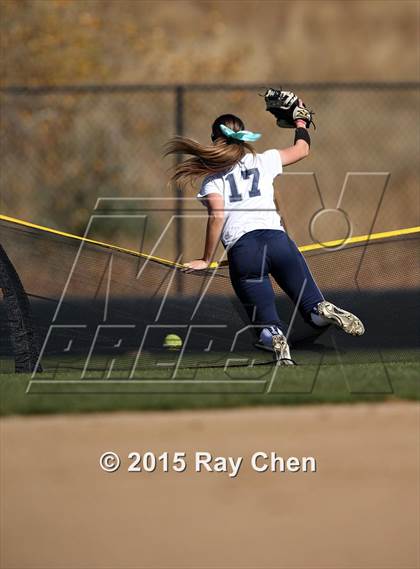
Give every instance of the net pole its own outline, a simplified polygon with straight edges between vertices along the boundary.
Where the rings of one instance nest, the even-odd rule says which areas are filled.
[[[181,188],[177,187],[176,190],[176,244],[176,254],[175,258],[180,262],[183,262],[182,256],[184,248],[184,234],[183,211],[183,204]],[[175,90],[175,131],[177,135],[182,136],[184,135],[184,103],[185,87],[181,85],[178,85]],[[182,294],[183,292],[183,281],[181,273],[177,271],[176,280],[176,287],[177,293]],[[182,155],[176,154],[175,157],[175,165],[179,164],[182,160]]]

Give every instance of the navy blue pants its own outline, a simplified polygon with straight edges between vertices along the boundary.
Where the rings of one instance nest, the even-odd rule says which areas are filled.
[[[292,301],[296,305],[300,297],[298,308],[304,319],[309,323],[312,310],[319,302],[325,300],[316,284],[303,256],[292,239],[282,230],[254,230],[242,236],[228,252],[229,269],[231,281],[236,294],[244,306],[252,323],[260,327],[266,325],[278,325],[285,333],[284,324],[279,317],[275,303],[275,296],[269,275],[271,275]]]

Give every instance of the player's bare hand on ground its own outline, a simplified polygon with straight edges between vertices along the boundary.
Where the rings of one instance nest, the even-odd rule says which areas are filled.
[[[204,270],[208,268],[210,263],[202,259],[197,259],[199,260],[194,260],[184,264],[184,266],[183,271],[187,273],[198,270]]]

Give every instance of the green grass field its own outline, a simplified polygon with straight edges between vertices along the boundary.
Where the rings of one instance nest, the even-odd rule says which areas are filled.
[[[75,380],[75,373],[64,373],[54,379],[39,373],[31,382],[30,375],[0,374],[1,402],[1,415],[20,414],[93,412],[128,410],[186,409],[191,408],[330,403],[348,403],[380,401],[388,399],[420,399],[420,362],[406,362],[372,363],[314,366],[309,365],[292,368],[278,368],[274,377],[275,366],[267,365],[254,369],[240,368],[232,369],[230,378],[220,369],[184,370],[179,379],[156,379],[156,372],[144,371],[141,380],[113,379],[103,379],[93,372],[82,380]]]

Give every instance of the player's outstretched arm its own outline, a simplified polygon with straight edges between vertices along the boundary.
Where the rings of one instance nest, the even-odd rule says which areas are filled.
[[[310,147],[310,136],[308,130],[313,121],[313,111],[307,109],[302,100],[294,93],[290,91],[277,90],[271,88],[266,91],[264,97],[267,111],[274,115],[277,125],[281,128],[295,128],[295,137],[293,146],[279,150],[281,157],[282,165],[286,166],[297,162],[308,156]]]
[[[295,140],[293,146],[283,149],[279,149],[282,165],[285,166],[293,164],[308,156],[310,151],[310,138],[304,120],[297,120],[296,123]]]

